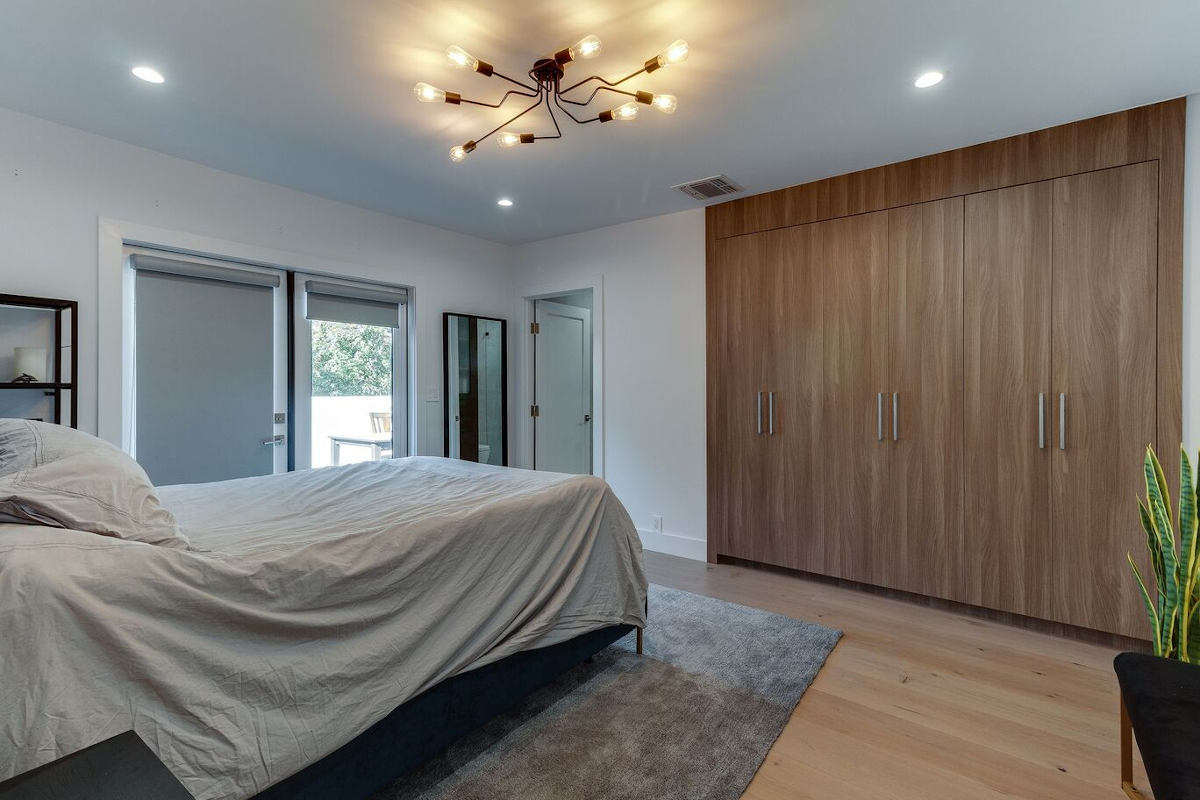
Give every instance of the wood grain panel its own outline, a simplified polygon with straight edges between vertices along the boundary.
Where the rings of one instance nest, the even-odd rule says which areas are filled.
[[[889,525],[886,498],[888,440],[880,440],[877,431],[877,397],[889,390],[887,374],[888,342],[888,219],[886,211],[808,225],[819,244],[821,285],[818,304],[824,331],[821,393],[819,404],[818,484],[824,499],[822,524],[825,543],[824,574],[866,582],[872,575],[872,556],[876,541],[888,538]]]
[[[1157,158],[1161,124],[1158,106],[1139,108],[890,165],[887,169],[887,204],[892,207],[928,201],[949,196],[972,193]]]
[[[1065,449],[1057,449],[1061,432],[1056,405],[1053,459],[1053,560],[1042,576],[1053,585],[1051,619],[1131,636],[1144,632],[1145,618],[1134,581],[1125,562],[1125,552],[1140,553],[1145,547],[1134,499],[1143,489],[1141,460],[1144,448],[1156,436],[1156,329],[1158,168],[1153,162],[1063,178],[1054,182],[1053,215],[1053,392],[1066,394]],[[1163,460],[1175,458],[1173,449]]]
[[[1050,367],[1052,182],[1038,182],[965,197],[964,267],[965,375],[965,504],[969,510],[964,531],[967,582],[963,601],[1015,613],[1043,617],[1050,611],[1045,568],[1051,557],[1050,475],[1052,419],[1046,416],[1043,437],[1039,441],[1039,393],[1045,415],[1053,414]]]
[[[821,288],[823,269],[819,256],[819,240],[809,225],[764,233],[769,264],[768,291],[758,300],[769,312],[768,323],[772,332],[767,360],[767,389],[774,394],[773,426],[768,395],[768,430],[765,437],[766,467],[760,502],[765,506],[768,518],[762,548],[779,554],[769,562],[797,569],[820,570],[824,564],[824,541],[821,524],[824,499],[822,492],[819,404],[822,388],[823,343],[828,333],[821,323],[824,298]]]
[[[766,235],[733,238],[714,243],[707,268],[708,324],[708,374],[707,429],[709,542],[713,553],[726,553],[756,560],[776,561],[783,551],[770,543],[756,544],[769,528],[767,510],[761,500],[765,471],[764,452],[765,436],[756,432],[756,392],[766,391],[767,363],[771,329],[763,298],[769,287],[767,280],[768,255]]]
[[[889,374],[893,392],[898,393],[898,441],[892,442],[888,483],[891,519],[890,536],[878,540],[874,559],[876,582],[907,591],[951,599],[963,596],[963,250],[963,198],[953,198],[889,211],[890,311]]]
[[[828,178],[711,206],[713,235],[720,238],[880,210],[1167,157],[1178,151],[1178,163],[1171,164],[1182,182],[1182,136],[1185,99],[1164,102],[853,173]]]
[[[811,254],[814,243],[807,227],[770,231],[761,235],[767,260],[766,291],[757,299],[770,332],[766,363],[763,434],[764,473],[758,499],[766,515],[763,530],[745,532],[756,539],[755,552],[773,554],[772,558],[759,559],[799,569],[814,569],[823,563],[824,544],[821,535],[821,494],[817,487],[820,464],[816,440],[816,421],[810,411],[821,385],[821,326],[817,311],[821,299],[820,272]]]

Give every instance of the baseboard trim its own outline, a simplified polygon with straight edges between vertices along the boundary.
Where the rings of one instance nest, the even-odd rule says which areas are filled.
[[[640,529],[638,531],[642,544],[645,549],[670,555],[701,561],[707,561],[707,544],[705,540],[680,535]]]

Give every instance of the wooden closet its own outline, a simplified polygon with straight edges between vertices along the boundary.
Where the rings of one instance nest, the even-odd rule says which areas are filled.
[[[710,560],[730,556],[1117,634],[1144,637],[1145,620],[1124,554],[1145,549],[1133,497],[1142,490],[1140,460],[1145,444],[1154,442],[1168,464],[1177,458],[1180,337],[1182,101],[1167,103],[713,207],[708,211],[708,479]]]

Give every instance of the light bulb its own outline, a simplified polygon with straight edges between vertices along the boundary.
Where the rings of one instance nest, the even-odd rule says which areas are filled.
[[[498,134],[497,141],[501,148],[509,148],[518,145],[521,139],[520,134],[506,131]]]
[[[600,54],[601,50],[601,41],[596,35],[587,35],[569,48],[572,58],[591,58]]]
[[[454,44],[448,48],[446,52],[447,56],[451,62],[457,66],[474,70],[479,61],[462,48]]]
[[[651,104],[660,111],[666,114],[672,114],[677,110],[678,104],[676,96],[667,94],[655,94]]]
[[[439,89],[427,83],[417,83],[414,87],[414,93],[420,101],[429,103],[440,102],[444,102],[446,94],[445,91]]]
[[[477,144],[474,140],[470,140],[462,145],[458,145],[451,148],[449,152],[450,159],[456,163],[463,161],[467,155],[476,149]]]
[[[636,118],[638,114],[638,106],[636,102],[630,101],[612,110],[612,116],[614,120],[632,120]]]
[[[676,64],[686,60],[689,54],[689,47],[686,41],[679,39],[674,42],[663,52],[658,55],[657,59],[659,66],[666,66],[672,64]]]

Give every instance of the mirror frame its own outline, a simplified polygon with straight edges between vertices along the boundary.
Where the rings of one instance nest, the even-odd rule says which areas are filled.
[[[451,412],[450,404],[449,355],[448,326],[451,317],[497,322],[500,322],[501,352],[501,411],[504,430],[502,449],[502,466],[509,467],[509,455],[508,380],[507,319],[445,311],[442,315],[442,331],[443,413],[443,456],[448,458],[450,438]]]

